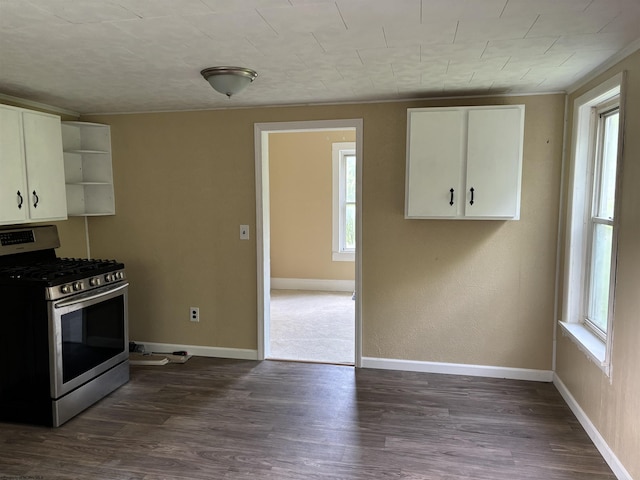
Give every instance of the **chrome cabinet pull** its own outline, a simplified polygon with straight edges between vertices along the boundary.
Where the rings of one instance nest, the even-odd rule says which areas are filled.
[[[18,209],[21,209],[24,202],[24,200],[22,196],[20,191],[18,189],[17,194],[17,195],[19,199]]]
[[[470,190],[471,194],[470,205],[473,205],[474,203],[474,191],[475,191],[473,187]]]
[[[454,204],[454,190],[452,187],[450,190],[450,201],[449,203],[452,207]]]
[[[33,192],[34,198],[35,196],[34,208],[37,208],[39,202],[39,198],[35,190]]]

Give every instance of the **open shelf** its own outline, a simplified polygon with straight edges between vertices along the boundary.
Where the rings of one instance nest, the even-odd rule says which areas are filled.
[[[110,129],[108,125],[86,122],[69,121],[62,123],[62,129],[68,216],[90,216],[111,215],[115,214],[111,149]]]

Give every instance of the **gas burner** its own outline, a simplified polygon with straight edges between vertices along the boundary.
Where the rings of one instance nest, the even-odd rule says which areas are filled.
[[[5,278],[16,280],[27,280],[48,282],[52,285],[58,283],[62,283],[73,280],[77,277],[81,277],[100,274],[122,269],[123,265],[113,260],[97,260],[60,258],[62,259],[55,259],[45,262],[39,262],[23,265],[18,265],[2,268],[0,266],[0,279]]]

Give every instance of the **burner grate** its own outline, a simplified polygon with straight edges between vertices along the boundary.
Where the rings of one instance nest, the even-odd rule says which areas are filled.
[[[7,266],[0,268],[0,280],[11,281],[40,281],[52,284],[63,283],[69,281],[113,271],[123,268],[123,265],[114,260],[66,258],[58,258],[48,261],[31,263],[31,264]]]

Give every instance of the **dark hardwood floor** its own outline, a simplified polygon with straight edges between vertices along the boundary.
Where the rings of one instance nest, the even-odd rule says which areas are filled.
[[[59,479],[266,479],[270,480],[309,479],[502,480],[614,480],[614,476],[553,385],[520,381],[378,370],[315,364],[241,361],[195,357],[182,365],[132,367],[132,381],[58,429],[0,423],[0,478]]]

